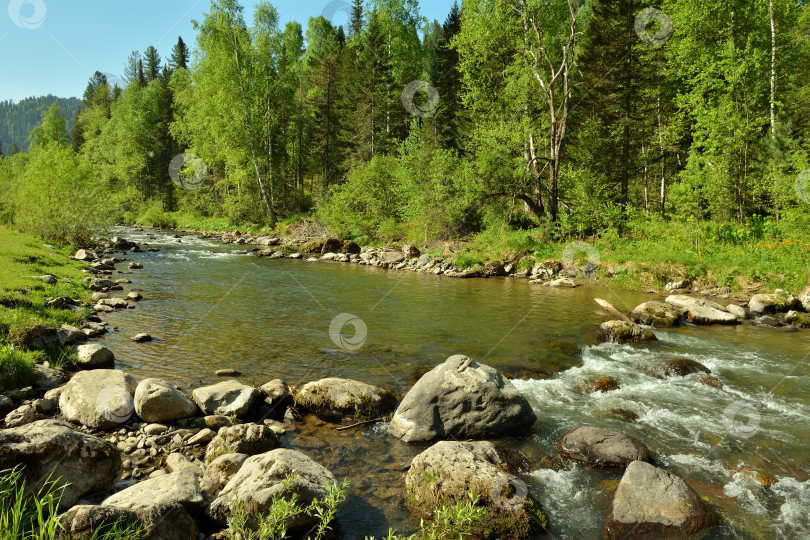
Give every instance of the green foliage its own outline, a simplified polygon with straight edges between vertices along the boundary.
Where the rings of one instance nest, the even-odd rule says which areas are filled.
[[[0,540],[56,540],[61,537],[62,527],[59,522],[62,516],[58,512],[58,508],[64,486],[57,486],[58,478],[53,478],[53,473],[34,491],[27,487],[20,466],[13,469],[0,471]],[[144,536],[140,524],[125,524],[117,522],[104,530],[95,530],[90,540],[139,540]]]
[[[19,152],[27,152],[30,144],[29,135],[33,129],[41,123],[43,114],[53,105],[59,106],[62,113],[65,117],[67,132],[71,130],[81,102],[78,98],[59,98],[50,94],[46,96],[25,98],[16,103],[9,100],[0,101],[0,147],[6,157],[11,155],[12,146],[16,146]]]
[[[33,367],[35,356],[22,350],[14,348],[10,346],[0,346],[0,390],[9,390],[24,387],[29,385],[35,380],[35,374]]]
[[[170,213],[165,212],[159,201],[152,201],[145,206],[141,213],[135,218],[134,223],[139,225],[157,228],[168,228],[177,226],[176,221]]]
[[[3,213],[10,224],[26,232],[60,244],[82,244],[88,241],[94,227],[105,221],[105,188],[95,177],[90,167],[69,148],[58,142],[49,142],[43,146],[33,147],[24,169],[10,165],[13,170],[0,174],[1,188],[8,196],[3,202]],[[2,168],[7,168],[4,161]]]
[[[266,514],[255,516],[251,515],[236,492],[230,501],[231,511],[227,524],[226,536],[228,540],[280,540],[288,538],[288,524],[294,517],[301,515],[307,515],[317,520],[318,525],[309,537],[313,540],[322,539],[331,529],[330,525],[333,520],[337,506],[345,499],[348,481],[344,480],[340,485],[334,484],[327,487],[327,495],[321,500],[315,498],[309,506],[300,505],[296,494],[289,495],[289,488],[294,476],[292,472],[286,477],[280,490],[273,493],[270,508]]]
[[[392,528],[385,540],[463,540],[463,538],[472,536],[477,528],[486,517],[486,509],[479,506],[477,498],[470,494],[470,501],[457,503],[447,506],[442,506],[435,510],[432,520],[427,523],[422,519],[420,532],[406,537],[396,534]],[[373,540],[366,537],[366,540]]]

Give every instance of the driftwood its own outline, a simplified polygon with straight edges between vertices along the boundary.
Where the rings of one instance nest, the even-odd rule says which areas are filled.
[[[604,300],[599,298],[595,298],[595,301],[605,310],[613,315],[615,315],[624,321],[632,323],[633,322],[628,316],[616,309],[613,305],[608,302]]]
[[[340,427],[336,428],[336,431],[342,431],[350,429],[356,427],[364,425],[373,424],[387,419],[387,417],[381,417],[376,419],[358,422],[354,424]]]

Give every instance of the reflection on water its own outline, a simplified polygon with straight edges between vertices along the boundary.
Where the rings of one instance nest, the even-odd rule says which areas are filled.
[[[748,326],[713,328],[688,327],[655,332],[661,341],[641,348],[594,343],[594,330],[604,318],[593,298],[598,295],[626,312],[652,296],[603,288],[551,289],[512,279],[458,280],[344,264],[260,259],[190,236],[177,241],[163,234],[120,230],[122,236],[161,247],[160,253],[131,254],[146,267],[130,276],[145,298],[136,309],[105,316],[118,329],[105,338],[122,366],[138,376],[160,376],[185,387],[213,381],[216,369],[233,368],[243,372],[242,381],[260,384],[279,377],[294,385],[327,376],[350,377],[403,393],[420,374],[453,354],[462,353],[505,371],[534,406],[539,418],[528,439],[502,442],[538,459],[555,454],[554,443],[568,429],[585,424],[620,430],[641,439],[655,454],[659,463],[685,478],[722,516],[725,524],[712,535],[717,538],[810,537],[810,456],[805,452],[810,435],[810,402],[804,392],[810,377],[807,356],[810,333]],[[389,524],[402,532],[413,531],[418,522],[404,510],[404,467],[422,448],[387,437],[384,424],[340,433],[310,418],[284,440],[353,482],[350,495],[339,514],[347,538],[386,534]],[[549,512],[553,536],[560,538],[598,538],[607,506],[620,474],[579,467],[559,470],[540,468],[524,478]],[[704,364],[722,384],[722,389],[699,381],[697,376],[662,378],[654,366],[660,361],[685,356]],[[620,388],[604,393],[582,393],[582,381],[597,374],[615,377]],[[344,341],[330,334],[330,324],[341,314],[353,314],[365,324],[365,342],[351,324],[344,326]],[[157,340],[136,346],[127,340],[137,332],[150,332]],[[615,409],[636,413],[635,422],[615,418]],[[356,338],[363,345],[354,351],[344,343]]]

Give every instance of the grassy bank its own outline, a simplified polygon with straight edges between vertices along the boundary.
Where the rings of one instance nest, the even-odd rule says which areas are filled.
[[[610,229],[597,235],[584,235],[578,238],[556,238],[554,233],[542,228],[516,230],[507,226],[491,227],[475,235],[461,239],[426,242],[404,236],[395,238],[393,243],[411,243],[434,255],[447,258],[463,269],[496,261],[512,262],[521,269],[549,259],[572,259],[576,267],[584,266],[589,260],[600,263],[592,277],[629,290],[662,290],[667,282],[676,278],[691,278],[700,289],[726,287],[733,292],[744,294],[783,288],[797,293],[810,284],[810,266],[806,263],[810,252],[810,219],[807,215],[787,213],[779,221],[754,215],[743,224],[719,224],[712,222],[700,222],[692,218],[680,221],[666,221],[652,217],[632,221],[621,230]],[[250,234],[274,234],[284,237],[301,236],[302,221],[306,216],[295,216],[279,223],[275,229],[231,222],[225,218],[199,217],[181,213],[152,213],[131,220],[131,224],[171,227],[201,231],[239,231]],[[391,244],[390,239],[351,238],[368,245]],[[327,230],[322,226],[309,222],[305,228]]]
[[[82,264],[68,259],[73,248],[48,246],[35,237],[0,227],[0,389],[13,387],[26,382],[32,376],[31,367],[35,361],[47,360],[48,356],[44,351],[27,351],[20,348],[24,337],[30,330],[40,325],[57,327],[65,324],[78,325],[88,313],[81,311],[58,310],[47,306],[48,300],[62,295],[81,300],[89,300],[89,292],[82,282],[84,275],[79,269]],[[57,278],[57,284],[47,284],[39,277],[44,275],[52,275]],[[51,359],[57,359],[63,351],[51,351]]]

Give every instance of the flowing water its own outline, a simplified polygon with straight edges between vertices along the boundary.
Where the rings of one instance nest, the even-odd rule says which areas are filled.
[[[105,338],[121,366],[140,377],[159,376],[187,389],[215,381],[215,369],[238,368],[242,381],[260,384],[279,377],[294,385],[327,376],[349,377],[404,393],[421,373],[459,352],[504,371],[533,405],[538,419],[527,438],[499,441],[545,464],[522,476],[550,517],[550,538],[598,538],[619,473],[578,466],[555,467],[542,458],[555,456],[554,443],[568,429],[587,424],[618,430],[637,437],[651,449],[660,465],[684,478],[721,516],[723,525],[713,532],[711,538],[810,538],[810,400],[808,396],[810,332],[747,326],[655,330],[659,342],[643,346],[596,345],[594,330],[605,318],[592,298],[603,297],[625,312],[655,296],[602,288],[552,289],[513,279],[459,280],[338,263],[259,259],[231,247],[187,235],[180,240],[158,232],[117,229],[110,232],[162,249],[157,253],[130,254],[145,267],[129,276],[145,298],[136,308],[104,317],[117,329]],[[413,532],[419,523],[404,507],[404,467],[423,447],[405,444],[385,434],[386,424],[339,432],[312,417],[283,439],[287,447],[300,449],[352,484],[347,499],[338,513],[345,538],[384,537],[390,525],[402,532]],[[654,365],[676,357],[689,357],[707,366],[723,388],[704,384],[695,376],[663,378]],[[583,393],[583,381],[594,376],[613,376],[620,388],[604,393]],[[138,332],[150,332],[156,339],[151,343],[134,345],[127,339]],[[615,409],[636,413],[636,421],[617,419]]]

